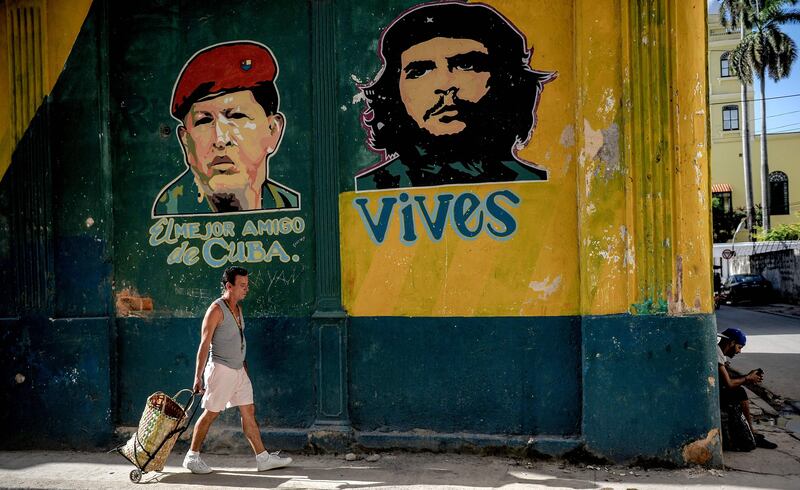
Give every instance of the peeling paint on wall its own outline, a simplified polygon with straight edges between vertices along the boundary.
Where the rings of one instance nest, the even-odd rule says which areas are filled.
[[[666,293],[669,302],[668,307],[668,311],[672,314],[683,313],[686,309],[683,300],[683,258],[681,255],[677,255],[675,259],[675,276],[674,280],[675,288],[671,295],[669,289]]]
[[[628,269],[629,274],[635,272],[635,258],[633,238],[625,225],[620,225],[619,233],[625,247],[625,253],[623,262],[623,266],[626,267],[630,266]]]
[[[619,127],[616,123],[612,123],[609,127],[602,130],[603,140],[603,144],[596,156],[598,158],[606,164],[605,179],[613,178],[615,173],[619,172],[621,168],[620,162],[619,139]]]
[[[138,312],[153,311],[153,302],[152,298],[145,296],[141,296],[138,292],[131,288],[126,288],[116,294],[116,312],[118,317],[137,316]]]
[[[602,117],[607,118],[612,117],[616,107],[616,101],[613,90],[611,88],[607,88],[604,92],[603,96],[604,104],[598,108],[598,114]]]
[[[561,281],[561,276],[559,275],[551,281],[549,276],[542,281],[532,281],[528,286],[534,291],[541,293],[541,297],[545,299],[555,292],[559,288]]]
[[[698,440],[684,446],[682,454],[685,464],[695,464],[704,465],[708,464],[712,461],[714,453],[719,451],[720,440],[719,435],[719,429],[715,428],[710,430],[704,439]]]
[[[560,139],[560,143],[563,147],[568,148],[572,148],[575,144],[575,132],[573,124],[569,124],[564,127]]]
[[[618,125],[614,123],[600,130],[594,130],[588,120],[584,120],[584,146],[580,161],[583,165],[588,160],[599,160],[602,164],[595,167],[593,172],[588,172],[586,176],[586,195],[591,194],[591,179],[598,177],[608,181],[614,178],[622,170],[619,143],[620,130]]]

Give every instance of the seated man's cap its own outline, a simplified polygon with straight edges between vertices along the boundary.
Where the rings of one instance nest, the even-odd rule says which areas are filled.
[[[719,335],[719,336],[727,339],[732,340],[737,344],[744,346],[746,343],[746,337],[744,333],[740,330],[735,328],[728,328]]]
[[[277,65],[271,52],[263,45],[250,41],[235,41],[210,47],[195,54],[186,64],[180,74],[174,88],[171,106],[171,114],[182,121],[193,103],[211,94],[219,94],[251,89],[274,81],[277,75]]]

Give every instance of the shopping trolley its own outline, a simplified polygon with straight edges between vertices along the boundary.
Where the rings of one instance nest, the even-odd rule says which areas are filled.
[[[143,474],[152,471],[162,471],[168,457],[178,438],[184,433],[191,423],[199,405],[195,403],[196,394],[190,389],[183,389],[171,397],[162,392],[156,392],[148,397],[137,430],[125,444],[115,449],[136,467],[129,475],[131,481],[135,483],[140,482]],[[180,405],[176,399],[187,392],[191,397],[185,406]],[[186,415],[194,404],[191,415]]]

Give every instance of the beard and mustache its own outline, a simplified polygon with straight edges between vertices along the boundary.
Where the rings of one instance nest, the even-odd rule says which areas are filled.
[[[444,95],[422,115],[424,120],[443,112],[455,110],[458,114],[439,117],[443,123],[462,121],[466,127],[458,133],[443,135],[435,135],[420,126],[403,111],[404,136],[396,151],[403,160],[421,160],[443,164],[453,162],[490,161],[506,160],[513,157],[512,149],[517,139],[513,128],[509,126],[509,115],[497,110],[502,106],[496,102],[491,91],[477,102],[468,101],[454,97],[446,102]]]

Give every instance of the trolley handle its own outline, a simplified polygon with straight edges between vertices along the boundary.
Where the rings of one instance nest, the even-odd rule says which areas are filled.
[[[200,406],[199,404],[195,405],[195,401],[199,393],[195,393],[190,389],[182,389],[173,397],[177,402],[177,397],[184,392],[188,392],[191,396],[189,402],[182,407],[186,416],[185,423],[176,427],[170,434],[171,435],[177,433],[182,434],[191,424],[197,411]],[[194,408],[189,415],[189,410],[194,406]]]
[[[186,413],[190,409],[194,402],[195,398],[194,393],[192,389],[181,389],[171,398],[177,402],[178,401],[178,397],[184,393],[188,393],[190,396],[189,402],[181,407]]]

